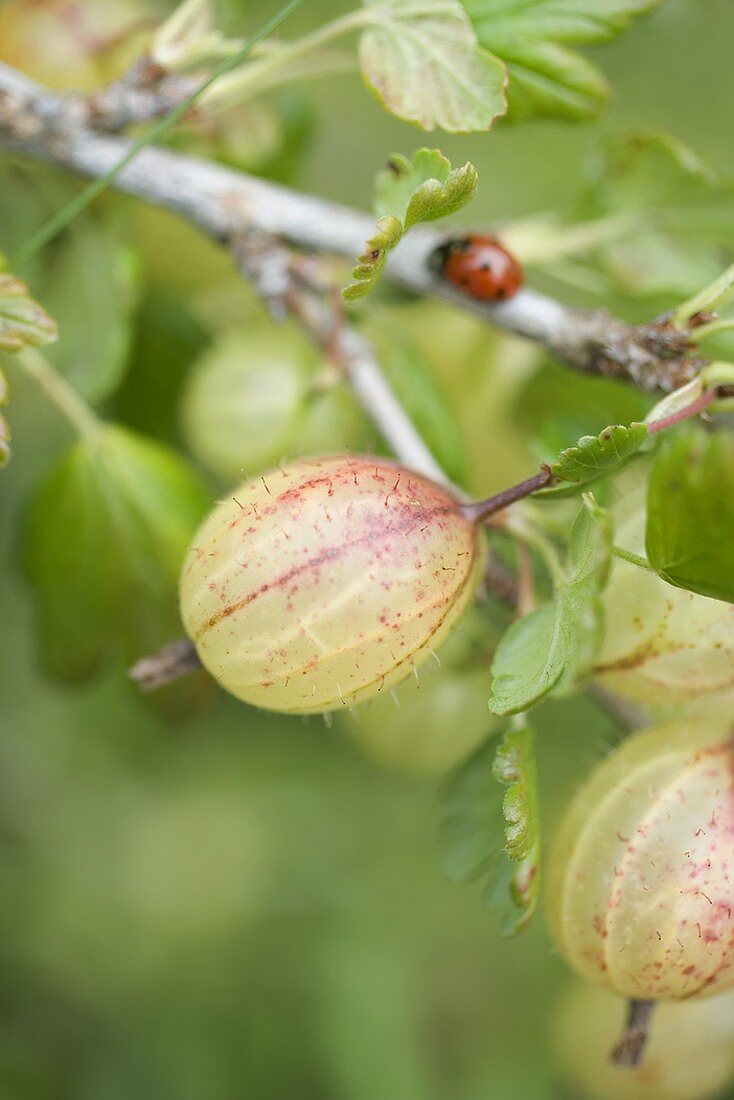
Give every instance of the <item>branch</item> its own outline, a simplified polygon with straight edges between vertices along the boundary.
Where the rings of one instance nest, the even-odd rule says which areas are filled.
[[[671,391],[694,377],[702,363],[692,356],[688,338],[665,319],[633,327],[603,312],[572,309],[533,290],[525,288],[506,303],[478,303],[447,284],[433,269],[431,258],[446,236],[438,228],[415,227],[389,258],[385,271],[393,280],[414,293],[441,298],[473,312],[497,327],[543,344],[551,354],[574,369],[628,380],[643,389]],[[232,236],[256,230],[279,238],[298,249],[355,258],[375,229],[369,215],[256,178],[218,164],[161,148],[149,147],[142,150],[115,180],[115,188],[180,214],[219,241],[228,241]],[[97,133],[82,119],[69,112],[68,99],[40,87],[6,65],[0,64],[0,147],[97,179],[114,167],[130,149],[132,143],[126,137]]]
[[[341,300],[334,296],[333,289],[320,284],[318,271],[312,259],[296,255],[276,238],[265,234],[251,232],[232,236],[230,246],[235,260],[276,317],[291,315],[298,320],[314,343],[322,347],[346,375],[357,398],[394,452],[405,464],[435,481],[450,487],[459,497],[462,492],[453,485],[426,445],[386,380],[369,341],[346,323]]]

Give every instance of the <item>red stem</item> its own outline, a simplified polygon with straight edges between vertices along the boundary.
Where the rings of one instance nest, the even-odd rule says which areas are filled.
[[[466,517],[475,522],[479,522],[506,508],[513,503],[528,496],[537,491],[550,485],[555,480],[550,468],[544,464],[539,473],[493,496],[481,501],[460,505],[461,510]]]
[[[691,404],[648,424],[648,434],[654,434],[702,412],[719,397],[716,387],[705,392]]]
[[[512,504],[554,483],[555,479],[549,466],[543,465],[539,473],[485,500],[460,505],[461,510],[466,517],[475,522],[483,521]],[[705,392],[691,404],[653,422],[648,425],[648,433],[652,435],[702,412],[720,396],[716,388]]]

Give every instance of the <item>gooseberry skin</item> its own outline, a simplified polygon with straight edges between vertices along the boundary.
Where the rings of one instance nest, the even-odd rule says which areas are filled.
[[[592,775],[573,802],[554,842],[548,869],[548,913],[551,930],[565,958],[582,975],[629,999],[676,1000],[713,994],[734,986],[734,743],[730,721],[695,723],[687,719],[668,723],[629,737]]]
[[[501,721],[486,708],[492,678],[489,674],[494,639],[484,609],[476,606],[468,609],[436,652],[436,659],[427,661],[416,676],[410,676],[390,692],[383,692],[361,704],[343,717],[342,725],[361,749],[382,766],[415,775],[441,775],[467,758]]]
[[[734,994],[728,993],[699,1001],[661,1004],[655,1010],[651,1032],[642,1063],[635,1068],[614,1066],[609,1058],[610,1049],[621,1032],[627,1009],[624,1002],[602,989],[579,983],[563,993],[551,1015],[554,1054],[562,1075],[588,1100],[701,1100],[718,1092],[734,1074]]]
[[[261,329],[253,325],[226,330],[202,354],[187,379],[181,406],[181,429],[190,451],[208,469],[230,484],[275,464],[286,455],[305,455],[352,448],[364,443],[368,432],[351,393],[338,381],[320,388],[319,373],[324,370],[323,361],[298,332],[289,327]]]
[[[734,606],[671,586],[655,574],[623,560],[615,559],[608,584],[603,595],[605,614],[605,634],[596,669],[596,676],[601,686],[617,695],[662,711],[692,701],[699,707],[702,697],[734,690]],[[638,554],[644,554],[645,509],[641,506],[616,528],[616,543]]]
[[[349,706],[399,682],[430,655],[468,604],[483,569],[483,536],[442,487],[386,459],[339,455],[294,463],[247,482],[217,506],[195,536],[181,574],[180,591],[182,620],[204,666],[225,689],[248,703],[282,712],[313,713]]]

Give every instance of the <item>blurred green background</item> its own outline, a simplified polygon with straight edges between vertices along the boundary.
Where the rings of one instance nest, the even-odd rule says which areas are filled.
[[[265,716],[197,683],[179,707],[171,688],[167,710],[141,698],[127,681],[122,659],[90,685],[60,687],[39,672],[29,592],[18,567],[18,542],[27,492],[70,438],[67,428],[15,371],[11,379],[14,456],[0,479],[2,631],[0,635],[0,1096],[25,1100],[474,1100],[550,1100],[570,1095],[558,1079],[548,1035],[556,992],[568,978],[538,918],[522,940],[505,942],[475,889],[453,886],[441,872],[437,840],[439,778],[385,766],[338,725]],[[478,225],[565,205],[602,135],[638,127],[666,128],[726,171],[734,171],[731,117],[734,6],[730,0],[673,0],[612,46],[593,52],[617,90],[602,120],[586,124],[536,123],[479,136],[435,139],[454,161],[473,160],[480,172],[480,195],[464,218]],[[129,226],[138,292],[125,354],[128,379],[102,409],[148,433],[180,444],[175,407],[180,379],[214,332],[254,307],[222,254],[170,217],[115,199],[109,205]],[[434,367],[468,439],[471,483],[488,491],[532,470],[533,453],[522,425],[509,423],[506,398],[527,368],[527,351],[435,306],[405,304],[406,326],[431,343]],[[393,149],[410,152],[426,140],[388,116],[352,76],[305,87],[297,106],[313,123],[286,172],[292,184],[353,205],[368,206],[374,172]],[[545,705],[538,714],[542,809],[546,835],[576,782],[616,736],[614,726],[590,701]],[[90,79],[57,38],[52,52],[40,38],[26,67],[58,84]],[[44,4],[1,3],[0,57],[22,64],[7,28]],[[288,35],[324,19],[341,5],[311,0],[287,28]],[[245,23],[253,27],[273,5],[248,2]],[[83,0],[75,8],[96,14],[98,0]]]

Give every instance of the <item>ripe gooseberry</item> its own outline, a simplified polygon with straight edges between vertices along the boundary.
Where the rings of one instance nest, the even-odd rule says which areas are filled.
[[[565,958],[581,975],[633,1000],[676,1000],[710,995],[734,986],[734,741],[731,722],[721,719],[704,723],[685,719],[631,735],[594,773],[576,796],[554,841],[548,869],[548,911],[551,930]]]
[[[436,658],[423,664],[418,675],[409,677],[390,692],[383,692],[363,703],[343,718],[344,727],[363,750],[382,765],[416,774],[442,774],[470,755],[499,722],[486,708],[491,679],[488,674],[495,639],[484,608],[474,607],[468,610],[437,651]]]
[[[620,1068],[611,1063],[609,1053],[612,1038],[621,1032],[625,1010],[623,1002],[602,989],[578,983],[564,992],[552,1014],[552,1037],[555,1056],[562,1074],[587,1100],[701,1100],[719,1091],[734,1074],[734,994],[728,993],[695,1002],[662,1004],[656,1009],[654,1024],[642,1065]]]
[[[180,577],[181,618],[203,664],[223,687],[242,700],[273,710],[303,713],[326,711],[364,699],[402,680],[438,646],[470,601],[484,566],[483,542],[478,524],[465,516],[460,505],[440,486],[386,459],[340,455],[294,463],[247,482],[217,506],[195,535]]]
[[[183,434],[194,456],[207,468],[228,482],[240,481],[244,471],[252,473],[273,465],[289,454],[321,453],[363,445],[368,431],[353,396],[339,379],[318,377],[324,368],[323,359],[299,333],[289,326],[260,328],[240,328],[227,330],[201,356],[187,382],[180,411]]]

